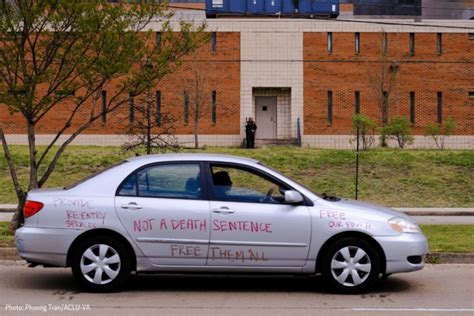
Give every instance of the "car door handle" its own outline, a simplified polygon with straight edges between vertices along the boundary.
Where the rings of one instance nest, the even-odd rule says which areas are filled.
[[[230,214],[235,213],[235,210],[233,210],[227,207],[220,207],[222,208],[218,208],[211,210],[214,212],[212,213],[223,214]]]
[[[121,208],[126,209],[137,210],[142,209],[142,206],[141,206],[136,203],[132,202],[128,204],[123,204],[122,203]]]

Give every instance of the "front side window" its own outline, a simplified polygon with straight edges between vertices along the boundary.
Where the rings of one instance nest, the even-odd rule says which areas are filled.
[[[212,179],[212,188],[214,200],[225,201],[257,203],[269,203],[280,204],[284,202],[284,192],[290,189],[285,185],[277,182],[254,170],[249,170],[245,168],[231,165],[211,165]]]
[[[128,177],[122,184],[117,195],[148,197],[163,198],[186,199],[200,199],[202,196],[202,185],[200,175],[200,165],[197,163],[188,163],[184,164],[162,164],[153,166],[143,169]]]

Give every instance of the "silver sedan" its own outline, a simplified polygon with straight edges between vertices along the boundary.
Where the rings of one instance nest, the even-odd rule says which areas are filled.
[[[193,272],[321,274],[329,289],[339,293],[357,293],[368,290],[380,276],[423,269],[428,246],[426,239],[413,219],[388,208],[316,193],[254,160],[231,156],[196,154],[175,154],[137,157],[125,161],[67,188],[34,190],[29,192],[24,210],[25,224],[16,231],[16,245],[21,257],[33,265],[71,267],[74,277],[87,291],[108,292],[122,289],[131,272]]]

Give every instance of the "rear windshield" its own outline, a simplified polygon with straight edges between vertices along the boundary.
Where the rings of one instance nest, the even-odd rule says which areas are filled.
[[[73,188],[92,178],[97,176],[100,174],[104,173],[104,172],[123,164],[129,161],[125,160],[118,163],[112,165],[96,172],[77,182],[69,186],[63,188],[66,190],[72,189]]]

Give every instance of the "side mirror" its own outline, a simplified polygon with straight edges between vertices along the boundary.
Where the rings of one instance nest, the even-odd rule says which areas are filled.
[[[303,197],[299,192],[292,190],[286,190],[285,193],[284,197],[285,199],[285,203],[290,204],[298,204],[304,201]]]

